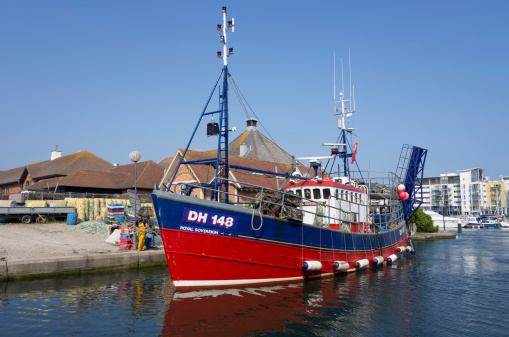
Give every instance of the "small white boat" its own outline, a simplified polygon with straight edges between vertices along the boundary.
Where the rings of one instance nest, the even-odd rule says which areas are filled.
[[[463,216],[462,218],[461,216],[463,227],[466,228],[478,228],[482,227],[482,224],[480,222],[478,217],[472,216]]]
[[[439,226],[439,230],[444,228],[444,222],[446,230],[447,228],[452,229],[452,228],[457,229],[458,225],[458,222],[462,227],[464,223],[465,225],[465,220],[460,218],[447,216],[444,216],[434,211],[426,210],[424,210],[425,213],[431,216],[435,226]]]

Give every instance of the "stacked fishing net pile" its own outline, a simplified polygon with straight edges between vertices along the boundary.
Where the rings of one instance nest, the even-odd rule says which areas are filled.
[[[301,208],[300,210],[301,199],[297,196],[286,194],[283,202],[283,196],[281,193],[269,192],[262,193],[260,191],[257,195],[256,203],[256,207],[261,213],[298,222],[303,222],[303,213]]]
[[[93,220],[89,221],[86,221],[79,224],[75,226],[70,227],[69,230],[70,231],[82,233],[93,234],[108,236],[108,225],[103,222],[105,221],[100,221]]]
[[[105,215],[107,215],[107,204],[121,204],[125,207],[131,206],[130,201],[125,199],[91,198],[69,198],[71,197],[65,199],[67,202],[67,206],[71,206],[76,208],[76,212],[78,215],[78,222],[81,222],[91,220],[104,219]]]

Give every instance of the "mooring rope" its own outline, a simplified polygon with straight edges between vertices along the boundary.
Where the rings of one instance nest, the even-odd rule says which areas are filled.
[[[260,209],[259,214],[261,222],[259,227],[255,229],[254,226],[254,222],[255,208],[253,208],[251,223],[251,229],[255,231],[257,231],[261,229],[263,225],[263,217],[261,212],[261,208],[262,204],[259,197],[259,200],[258,198],[257,202],[260,201]],[[255,204],[256,206],[256,203]]]

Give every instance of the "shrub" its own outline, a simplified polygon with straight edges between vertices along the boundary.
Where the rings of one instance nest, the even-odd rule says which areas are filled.
[[[425,213],[419,208],[412,217],[411,221],[415,223],[417,228],[417,232],[422,232],[429,233],[438,232],[439,228],[438,226],[434,226],[433,220],[432,220],[431,216]]]

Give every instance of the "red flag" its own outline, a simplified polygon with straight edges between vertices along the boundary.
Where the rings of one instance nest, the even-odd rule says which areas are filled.
[[[355,161],[356,156],[357,152],[357,145],[358,147],[357,137],[354,145],[352,156],[352,160],[351,163],[352,165]]]

